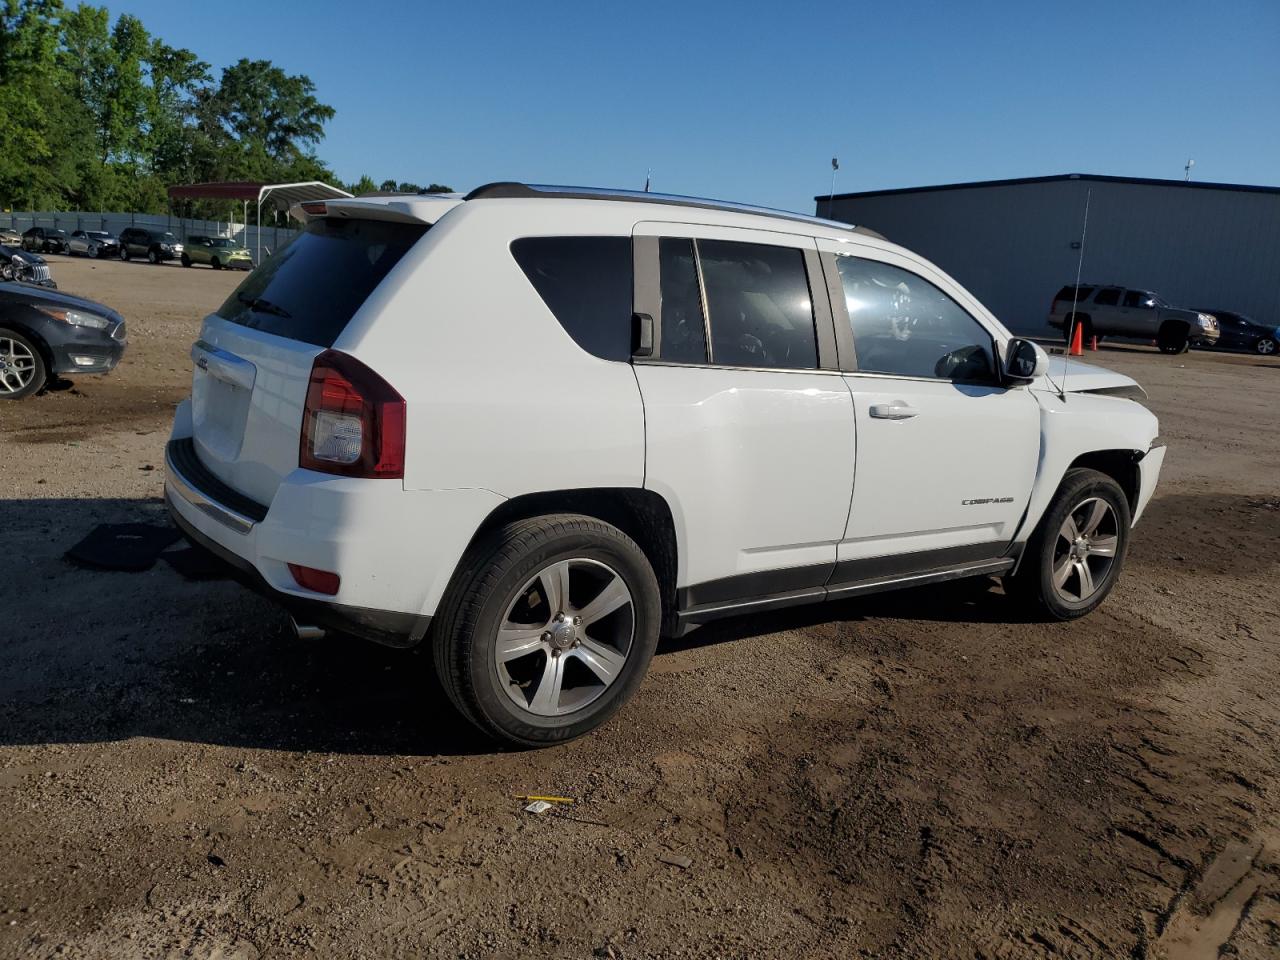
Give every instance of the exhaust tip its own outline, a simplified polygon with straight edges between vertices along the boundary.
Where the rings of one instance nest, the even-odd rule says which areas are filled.
[[[326,631],[322,628],[312,625],[299,624],[291,615],[290,622],[293,631],[296,637],[301,640],[318,640],[325,637]]]

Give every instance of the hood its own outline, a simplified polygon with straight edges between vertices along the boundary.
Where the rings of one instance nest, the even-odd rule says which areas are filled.
[[[16,257],[21,262],[40,264],[46,263],[45,259],[41,256],[35,253],[23,250],[10,246],[0,246],[0,256],[7,260]]]
[[[1129,377],[1106,369],[1088,364],[1061,355],[1051,356],[1047,375],[1034,382],[1031,389],[1057,393],[1065,380],[1066,393],[1096,393],[1126,397],[1133,399],[1145,399],[1147,394],[1136,381]]]
[[[14,302],[30,304],[36,303],[49,306],[79,309],[117,320],[124,320],[121,315],[104,304],[82,297],[24,283],[25,284],[0,284],[0,305]]]

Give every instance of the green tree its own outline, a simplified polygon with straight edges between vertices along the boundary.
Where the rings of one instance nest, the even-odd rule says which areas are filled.
[[[0,202],[7,206],[34,206],[58,194],[62,172],[57,149],[60,99],[47,97],[56,84],[57,72],[58,19],[62,11],[60,0],[0,0]]]
[[[346,186],[346,189],[355,196],[359,196],[363,194],[375,192],[379,189],[377,184],[367,175],[362,175],[359,180]]]

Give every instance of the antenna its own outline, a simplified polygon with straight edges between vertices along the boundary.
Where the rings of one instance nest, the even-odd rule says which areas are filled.
[[[1084,254],[1087,235],[1087,224],[1092,191],[1091,187],[1087,190],[1079,252],[1075,285],[1073,291],[1071,320],[1067,332],[1068,349],[1064,356],[1064,363],[1062,379],[1059,387],[1060,399],[1065,403],[1066,397],[1065,385],[1068,370],[1070,345],[1074,342],[1075,329],[1078,322],[1076,315]]]
[[[1195,159],[1189,159],[1184,167],[1185,176],[1184,177],[1184,182],[1189,182],[1191,174],[1191,171],[1195,164]]]
[[[834,188],[836,173],[839,168],[839,163],[838,158],[833,157],[831,161],[832,171],[827,214],[828,218],[834,218],[833,205]]]
[[[646,177],[644,187],[644,192],[646,193],[650,192],[651,178],[652,169],[648,168],[646,173]]]

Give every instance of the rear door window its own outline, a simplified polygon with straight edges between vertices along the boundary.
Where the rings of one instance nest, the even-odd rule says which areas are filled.
[[[1121,292],[1120,288],[1104,288],[1098,292],[1094,302],[1100,306],[1115,306],[1119,303]]]
[[[720,240],[698,240],[696,245],[704,286],[712,339],[711,359],[714,364],[789,369],[817,369],[817,344],[813,309],[803,251],[798,248]]]
[[[429,225],[330,218],[312,221],[302,232],[250,274],[216,313],[228,321],[275,335],[330,348],[355,313],[409,249],[425,234]]]
[[[516,239],[511,246],[512,254],[544,302],[565,330],[581,348],[602,359],[624,361],[630,359],[633,260],[630,237],[583,236],[579,237],[535,237]]]
[[[661,306],[661,336],[659,354],[663,361],[701,364],[707,362],[707,340],[694,245],[692,239],[662,238],[659,243]]]

